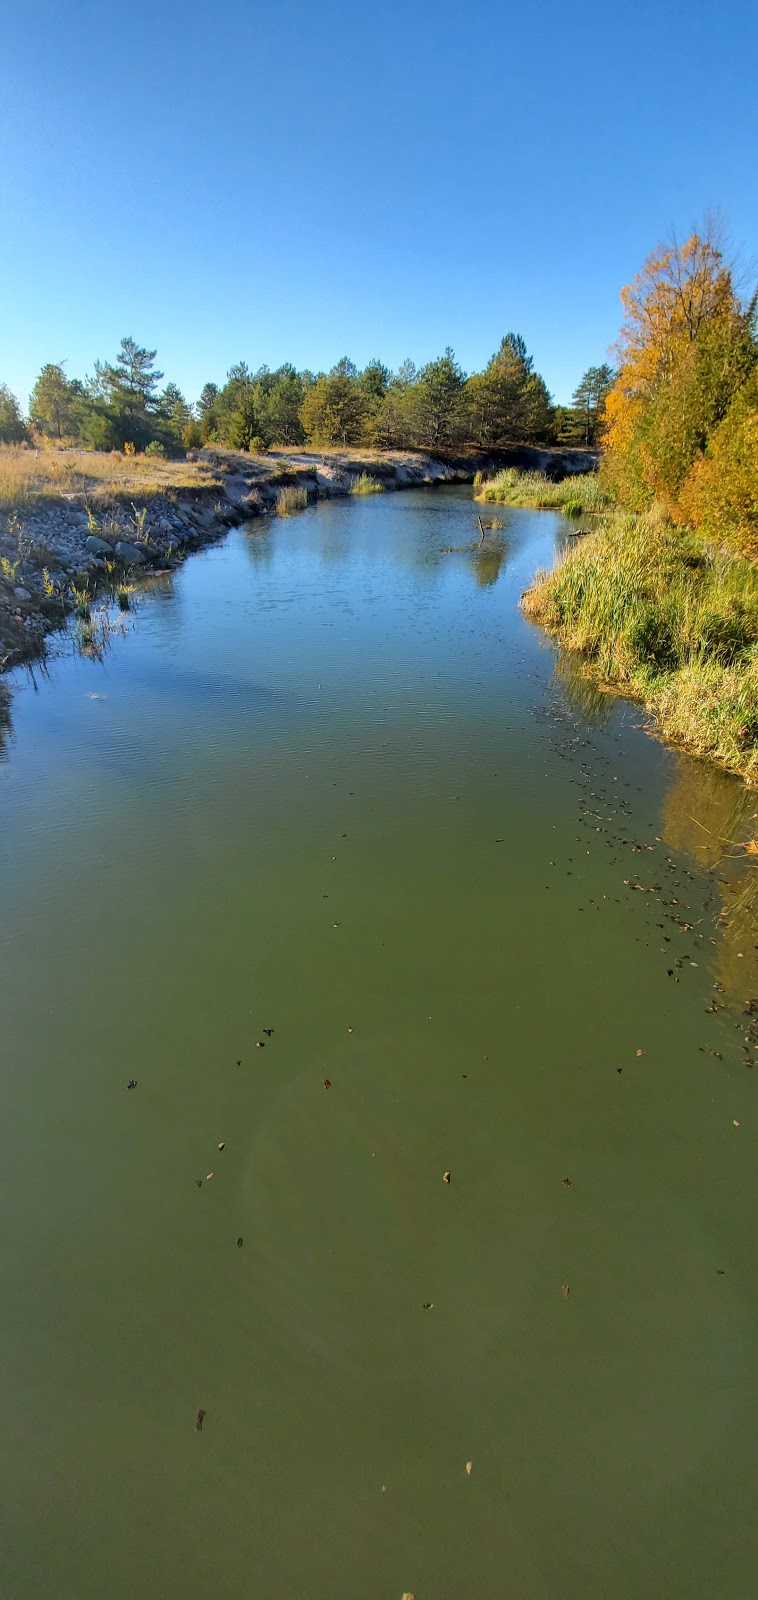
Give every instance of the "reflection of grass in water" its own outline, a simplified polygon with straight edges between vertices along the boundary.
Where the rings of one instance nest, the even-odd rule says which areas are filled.
[[[11,706],[11,695],[4,685],[0,684],[0,759],[3,759],[6,753],[6,746],[12,731]]]
[[[485,546],[474,552],[473,559],[474,574],[477,582],[483,588],[494,586],[500,575],[505,553],[502,544],[494,546]]]
[[[747,854],[743,847],[758,831],[758,797],[739,780],[706,764],[682,757],[678,761],[676,775],[664,802],[661,832],[666,844],[673,852],[683,852],[695,859],[703,870],[709,873],[716,901],[714,915],[720,900],[719,937],[715,957],[715,975],[730,995],[742,1001],[758,991],[758,856]]]
[[[596,726],[606,726],[614,708],[613,698],[599,689],[596,682],[587,673],[581,658],[569,652],[560,651],[554,667],[554,676],[560,685],[567,702],[571,707]]]

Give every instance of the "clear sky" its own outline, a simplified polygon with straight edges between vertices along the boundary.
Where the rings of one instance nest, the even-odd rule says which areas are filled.
[[[221,380],[233,360],[327,368],[345,352],[361,365],[376,353],[394,367],[408,354],[420,364],[451,344],[467,371],[481,367],[507,330],[520,331],[557,400],[566,401],[584,368],[604,359],[619,323],[618,292],[654,244],[672,228],[685,235],[707,210],[719,210],[737,246],[758,257],[758,3],[746,0],[542,0],[539,6],[482,0],[393,0],[371,5],[335,0],[129,0],[0,0],[0,375],[23,400],[44,361],[66,359],[69,376],[83,376],[128,333],[159,352],[159,365],[194,399],[206,378]]]

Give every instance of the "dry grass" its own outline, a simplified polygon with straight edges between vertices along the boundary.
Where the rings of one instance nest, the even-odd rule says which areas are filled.
[[[168,493],[175,489],[208,487],[220,483],[219,474],[212,464],[202,459],[195,461],[173,461],[141,455],[127,456],[115,451],[106,453],[54,448],[37,450],[15,445],[0,445],[0,506],[12,507],[35,499],[75,495],[80,496],[101,492],[141,497]]]
[[[307,508],[308,500],[307,491],[301,487],[289,485],[279,489],[277,496],[276,509],[279,516],[291,516]]]

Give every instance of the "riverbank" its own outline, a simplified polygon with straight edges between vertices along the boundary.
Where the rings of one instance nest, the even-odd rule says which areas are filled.
[[[555,481],[587,469],[593,453],[520,447],[487,452],[476,449],[430,452],[276,450],[258,456],[214,446],[190,452],[178,462],[146,456],[48,449],[43,451],[11,446],[0,448],[0,672],[44,652],[46,638],[100,591],[115,596],[141,572],[175,567],[192,551],[221,536],[231,524],[255,518],[291,513],[320,498],[473,481],[476,475],[511,466],[524,471],[540,471]]]
[[[604,687],[641,702],[654,717],[662,737],[737,774],[751,784],[758,784],[758,569],[753,562],[716,548],[700,537],[653,517],[616,514],[605,515],[596,528],[565,554],[550,572],[540,572],[522,598],[522,611],[568,649],[582,654],[587,672]]]

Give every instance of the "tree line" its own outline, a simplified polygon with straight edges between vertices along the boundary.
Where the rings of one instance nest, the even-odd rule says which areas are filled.
[[[279,445],[328,447],[439,448],[471,443],[485,447],[517,443],[591,446],[598,442],[606,397],[614,376],[608,365],[592,367],[584,374],[569,407],[556,406],[520,335],[508,332],[482,372],[466,375],[451,349],[418,369],[409,359],[394,373],[378,358],[360,369],[345,356],[326,374],[299,370],[287,363],[273,371],[264,366],[253,372],[243,360],[229,370],[224,385],[206,382],[196,403],[191,403],[156,367],[157,351],[142,347],[130,336],[123,339],[115,361],[95,361],[94,373],[83,380],[67,377],[64,362],[46,364],[35,381],[27,419],[7,386],[0,384],[0,442],[19,442],[36,436],[100,450],[123,449],[163,453],[215,443],[253,452]]]

